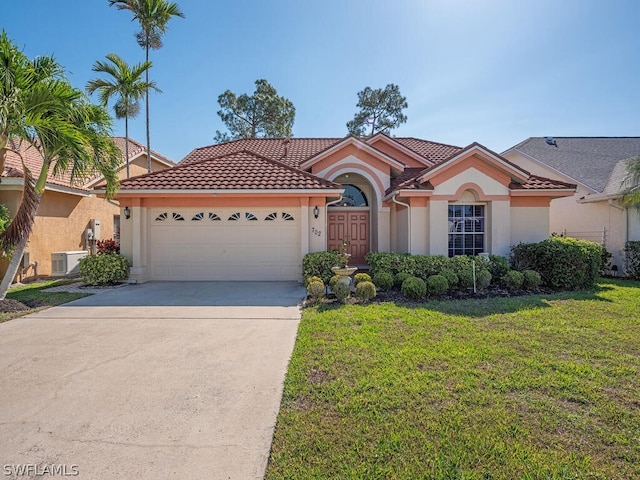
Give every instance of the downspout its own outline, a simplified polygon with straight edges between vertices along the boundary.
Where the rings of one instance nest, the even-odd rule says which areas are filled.
[[[412,240],[411,233],[411,208],[409,204],[401,202],[396,199],[399,193],[395,193],[391,199],[393,203],[403,206],[405,206],[408,210],[408,253],[411,253],[411,238]]]

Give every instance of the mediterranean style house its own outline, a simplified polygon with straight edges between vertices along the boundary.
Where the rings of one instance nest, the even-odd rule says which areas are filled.
[[[535,174],[561,181],[577,184],[575,194],[553,200],[550,207],[549,233],[556,233],[601,243],[612,255],[612,273],[624,271],[624,247],[627,241],[640,241],[640,215],[632,209],[627,208],[621,204],[622,191],[627,187],[627,164],[630,159],[640,156],[640,137],[531,137],[502,153],[504,158]]]
[[[73,184],[69,175],[55,176],[50,172],[26,251],[23,264],[30,267],[22,273],[27,276],[32,276],[37,271],[38,275],[50,275],[54,273],[66,274],[71,272],[56,272],[52,267],[52,254],[60,252],[71,252],[75,255],[81,255],[92,246],[86,235],[87,229],[95,228],[96,220],[99,225],[99,234],[93,241],[113,238],[119,241],[120,229],[120,208],[117,203],[107,201],[96,196],[93,188],[104,180],[101,176],[82,184]],[[4,170],[0,178],[0,203],[5,205],[13,217],[17,211],[22,195],[24,173],[20,155],[9,151]],[[147,158],[144,146],[129,138],[129,153],[130,175],[137,175],[147,172]],[[41,169],[43,160],[37,150],[23,147],[20,153],[28,169],[36,175]],[[152,170],[156,171],[175,166],[174,162],[152,150],[151,158]],[[114,141],[123,153],[123,163],[118,175],[120,179],[126,178],[126,166],[124,161],[125,137],[114,137]],[[4,275],[8,262],[5,258],[0,263],[0,275]]]
[[[348,240],[352,264],[363,264],[368,251],[390,251],[448,255],[485,253],[507,255],[512,244],[542,240],[549,235],[549,209],[551,200],[574,195],[575,184],[535,175],[476,142],[464,148],[413,138],[395,138],[380,134],[367,138],[292,138],[242,139],[192,150],[176,167],[122,181],[118,198],[121,208],[121,250],[132,262],[131,280],[141,282],[152,280],[300,280],[302,258],[308,252],[336,249],[344,238]]]

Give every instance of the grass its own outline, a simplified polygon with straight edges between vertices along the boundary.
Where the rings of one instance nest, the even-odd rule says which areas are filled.
[[[10,289],[5,298],[15,300],[24,304],[29,308],[25,310],[6,312],[0,312],[0,323],[15,318],[40,311],[53,306],[62,304],[90,295],[83,293],[55,292],[44,292],[41,290],[52,287],[71,283],[75,280],[47,280],[19,286]]]
[[[287,375],[266,477],[270,479],[336,478],[347,479],[607,479],[640,478],[640,282],[606,281],[593,291],[475,301],[435,302],[412,306],[380,305],[306,308]]]

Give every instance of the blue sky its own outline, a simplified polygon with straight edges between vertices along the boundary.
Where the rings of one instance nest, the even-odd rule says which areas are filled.
[[[240,94],[253,92],[255,79],[265,78],[296,106],[295,137],[344,137],[347,123],[356,112],[357,92],[367,86],[382,88],[389,83],[397,83],[408,102],[408,122],[392,133],[397,136],[411,136],[462,146],[477,141],[499,153],[530,136],[636,136],[640,134],[640,37],[637,33],[640,3],[634,0],[253,0],[177,0],[187,18],[171,20],[163,49],[152,52],[152,77],[164,93],[151,95],[151,147],[177,161],[195,148],[211,144],[216,131],[225,129],[217,114],[217,95],[228,89]],[[90,70],[94,62],[113,51],[132,63],[144,60],[144,52],[133,39],[138,27],[128,13],[108,7],[108,0],[2,0],[1,26],[30,57],[52,53],[65,68],[72,83],[81,89],[95,74]],[[130,136],[145,142],[144,112],[130,124]],[[116,121],[115,134],[124,135],[124,121]]]

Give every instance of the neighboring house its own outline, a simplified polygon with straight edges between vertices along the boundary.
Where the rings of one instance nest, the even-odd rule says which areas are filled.
[[[352,265],[363,264],[368,251],[392,251],[442,255],[489,253],[507,255],[513,243],[543,240],[548,236],[550,199],[572,195],[576,185],[535,176],[476,142],[464,148],[413,138],[393,138],[380,134],[368,139],[352,138],[244,139],[196,149],[172,169],[123,180],[118,197],[121,207],[130,210],[130,218],[121,221],[121,251],[132,261],[131,279],[142,282],[149,280],[296,280],[301,278],[301,262],[305,253],[337,248],[344,237],[348,239]]]
[[[72,184],[68,174],[55,177],[51,171],[47,180],[46,190],[43,195],[26,251],[30,263],[37,263],[37,275],[50,275],[52,271],[51,254],[55,252],[81,251],[90,248],[84,231],[91,227],[91,220],[100,220],[100,235],[98,239],[118,239],[120,226],[120,209],[117,203],[98,198],[92,188],[105,180],[100,176],[82,184]],[[0,180],[0,202],[8,207],[13,218],[21,201],[23,185],[23,166],[19,155],[9,152],[5,167]],[[147,172],[147,158],[143,145],[129,138],[130,173],[134,175]],[[42,168],[42,157],[35,148],[23,148],[21,152],[28,170],[36,177]],[[152,170],[157,171],[176,165],[171,160],[152,151]],[[124,137],[114,137],[115,142],[122,151],[124,159],[125,141]],[[7,265],[6,259],[0,262],[0,275],[4,275]],[[121,179],[126,178],[126,169],[124,163],[118,175]],[[33,276],[34,270],[30,269],[26,276]]]
[[[624,245],[629,240],[640,240],[640,216],[635,212],[620,205],[621,191],[625,188],[626,168],[628,160],[640,155],[640,137],[532,137],[505,151],[502,156],[534,174],[577,184],[576,193],[572,196],[557,199],[551,202],[549,232],[595,241],[604,245],[613,256],[612,263],[621,273],[624,267]]]

